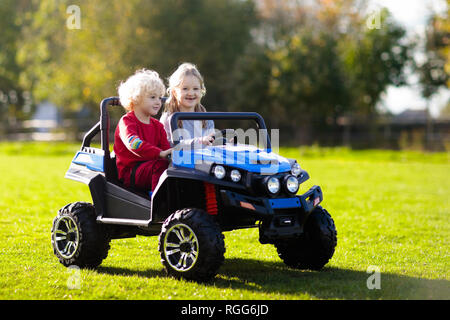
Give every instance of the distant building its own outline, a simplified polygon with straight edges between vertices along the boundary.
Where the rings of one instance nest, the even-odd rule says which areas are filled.
[[[336,137],[341,137],[340,141],[335,139],[331,144],[338,145],[339,143],[356,148],[378,148],[401,149],[420,149],[438,151],[443,151],[450,150],[450,119],[436,119],[432,118],[426,109],[407,109],[396,115],[390,115],[380,116],[372,127],[369,127],[367,122],[355,116],[349,116],[338,118],[337,123],[339,127],[337,134],[329,136]]]
[[[422,124],[426,124],[429,116],[427,110],[425,109],[407,109],[392,118],[391,123],[396,124],[414,124],[418,125]]]
[[[47,133],[61,126],[62,124],[62,117],[60,112],[57,106],[47,101],[45,101],[37,105],[36,110],[31,119],[24,122],[24,127],[32,129],[36,132]]]
[[[23,122],[23,128],[27,129],[31,133],[29,133],[23,137],[19,134],[17,139],[23,139],[28,140],[28,139],[40,141],[50,141],[65,140],[67,135],[63,132],[56,132],[59,127],[60,130],[63,125],[63,121],[61,112],[57,106],[47,100],[37,105],[36,110],[31,119]]]

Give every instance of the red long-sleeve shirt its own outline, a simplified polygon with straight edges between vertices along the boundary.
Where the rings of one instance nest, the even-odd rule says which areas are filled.
[[[115,135],[114,151],[116,155],[116,160],[118,172],[118,176],[125,184],[129,184],[131,172],[134,166],[140,162],[159,159],[159,155],[161,151],[169,149],[170,145],[167,139],[167,134],[162,124],[154,118],[150,118],[150,123],[146,124],[137,119],[133,111],[124,115],[120,120],[116,128]]]

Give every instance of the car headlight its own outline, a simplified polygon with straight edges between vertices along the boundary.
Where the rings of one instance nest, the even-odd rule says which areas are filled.
[[[239,182],[241,178],[241,172],[240,174],[239,170],[233,169],[230,174],[230,177],[233,182]]]
[[[299,187],[298,179],[295,177],[291,175],[285,178],[284,181],[285,186],[288,192],[295,194],[298,191]]]
[[[298,176],[301,172],[301,168],[299,164],[298,163],[294,163],[294,164],[291,168],[291,174],[295,176]]]
[[[213,172],[214,176],[218,179],[223,179],[225,177],[226,173],[226,171],[224,167],[220,165],[218,165],[214,167]]]
[[[274,177],[271,177],[267,179],[266,186],[268,191],[272,194],[276,194],[279,192],[280,188],[280,182],[278,178]]]

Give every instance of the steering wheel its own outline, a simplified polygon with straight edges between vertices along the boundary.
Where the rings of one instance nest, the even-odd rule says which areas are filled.
[[[213,136],[214,140],[213,145],[217,145],[219,144],[215,142],[218,141],[218,138],[222,139],[221,145],[226,145],[226,143],[230,141],[226,138],[230,133],[234,136],[232,137],[233,141],[233,145],[237,145],[237,137],[236,133],[234,129],[222,129],[224,130],[220,130],[221,134],[221,136],[217,138],[216,137],[215,135]]]

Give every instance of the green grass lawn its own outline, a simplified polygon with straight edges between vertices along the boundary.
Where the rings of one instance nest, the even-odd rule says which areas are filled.
[[[334,256],[322,271],[317,272],[288,269],[280,260],[273,246],[259,244],[257,229],[242,230],[225,233],[226,260],[213,282],[201,284],[166,277],[161,264],[157,247],[157,237],[148,238],[144,237],[112,241],[109,256],[97,270],[82,270],[78,275],[63,267],[53,254],[50,241],[51,223],[59,208],[70,202],[79,201],[91,201],[87,186],[63,178],[78,145],[65,144],[26,144],[0,143],[0,150],[0,288],[0,299],[297,299],[450,299],[449,251],[450,229],[449,217],[450,166],[449,153],[427,154],[415,152],[370,151],[353,151],[343,148],[290,148],[279,151],[283,156],[296,158],[312,178],[302,186],[300,191],[305,191],[315,184],[320,185],[324,193],[323,205],[334,218],[338,232],[338,244]],[[381,289],[368,290],[367,283],[369,266],[380,267]],[[70,280],[79,276],[79,289],[69,289]]]

